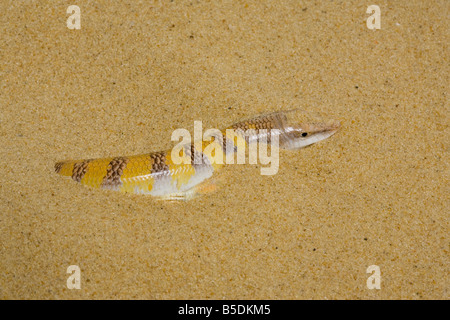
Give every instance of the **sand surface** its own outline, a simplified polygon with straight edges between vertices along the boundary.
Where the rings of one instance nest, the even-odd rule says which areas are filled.
[[[449,1],[392,1],[128,1],[124,3],[108,1],[2,1],[0,5],[0,299],[142,299],[449,299],[449,100]],[[229,166],[221,173],[225,178],[217,191],[188,202],[161,202],[148,197],[87,188],[55,174],[52,166],[59,160],[139,154],[171,147],[170,135],[175,128],[193,129],[193,120],[202,120],[204,128],[220,127],[259,113],[298,107],[343,122],[342,130],[330,139],[296,152],[282,152],[280,170],[275,176],[262,176],[257,165]],[[381,7],[381,30],[368,30],[366,8],[373,3]],[[68,30],[66,8],[73,3],[81,8],[81,30]],[[369,265],[380,266],[382,288],[370,290],[366,285]],[[81,271],[81,290],[67,288],[68,266],[77,264]]]

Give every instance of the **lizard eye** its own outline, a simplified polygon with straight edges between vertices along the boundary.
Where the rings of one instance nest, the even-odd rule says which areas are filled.
[[[294,137],[297,138],[304,137],[308,136],[308,133],[306,132],[301,132],[297,131],[295,132],[294,133]]]

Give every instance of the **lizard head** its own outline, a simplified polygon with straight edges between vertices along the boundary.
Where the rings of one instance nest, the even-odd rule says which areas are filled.
[[[328,138],[337,132],[340,127],[340,122],[335,120],[323,121],[316,119],[305,119],[304,115],[299,117],[299,113],[295,112],[288,112],[283,122],[283,129],[280,138],[280,146],[285,149],[297,149],[302,148]]]

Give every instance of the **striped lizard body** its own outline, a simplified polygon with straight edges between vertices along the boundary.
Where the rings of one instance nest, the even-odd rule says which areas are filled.
[[[182,156],[189,158],[181,163],[173,161],[171,151],[156,152],[139,155],[96,159],[63,161],[55,164],[55,172],[63,176],[67,176],[80,183],[92,187],[138,194],[148,194],[162,199],[173,200],[187,200],[206,189],[208,185],[205,181],[224,165],[213,160],[210,154],[204,152],[207,146],[211,146],[225,156],[230,153],[235,153],[239,144],[247,144],[264,140],[270,143],[274,134],[279,136],[279,147],[287,149],[297,149],[327,138],[336,132],[339,127],[339,122],[317,123],[292,121],[292,115],[298,114],[294,111],[282,111],[256,117],[245,121],[239,122],[221,131],[223,135],[213,138],[210,143],[203,142],[190,144],[183,147]],[[230,131],[237,137],[230,139]]]

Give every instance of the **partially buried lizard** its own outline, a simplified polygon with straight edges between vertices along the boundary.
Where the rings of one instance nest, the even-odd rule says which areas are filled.
[[[174,161],[170,151],[155,152],[139,155],[115,157],[96,159],[63,161],[55,163],[55,172],[63,176],[67,176],[80,183],[92,187],[138,194],[148,194],[164,200],[187,200],[192,198],[208,189],[209,178],[225,164],[214,161],[209,154],[204,152],[206,147],[211,144],[225,156],[236,153],[239,143],[247,145],[264,140],[270,145],[273,141],[277,141],[279,148],[295,150],[310,145],[327,138],[336,133],[340,126],[339,121],[317,122],[307,122],[301,120],[302,114],[296,110],[280,111],[254,117],[250,119],[236,123],[221,131],[221,135],[213,138],[212,142],[191,143],[184,148],[185,156],[189,158],[188,162],[181,163]],[[242,139],[230,139],[229,131]]]

